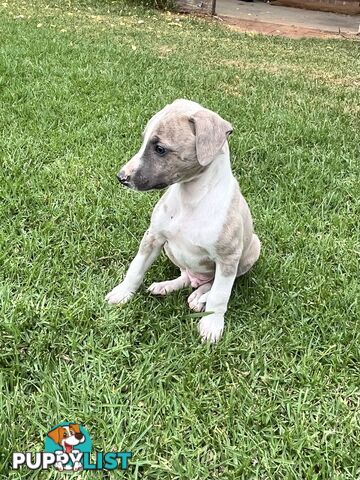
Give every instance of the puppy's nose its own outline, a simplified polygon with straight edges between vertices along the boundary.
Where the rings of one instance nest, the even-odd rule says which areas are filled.
[[[83,438],[83,434],[81,433],[75,433],[75,438],[79,440],[81,440]]]
[[[119,181],[121,184],[125,184],[129,183],[130,179],[130,176],[125,174],[125,172],[124,171],[120,171],[117,175],[117,177]]]

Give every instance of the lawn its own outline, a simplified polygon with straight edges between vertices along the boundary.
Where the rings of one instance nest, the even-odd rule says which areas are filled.
[[[359,43],[342,40],[295,40],[240,34],[215,23],[146,10],[107,0],[9,1],[0,3],[1,241],[1,315],[0,478],[56,478],[55,472],[10,471],[12,451],[42,451],[45,435],[52,426],[63,420],[77,421],[89,429],[96,451],[133,450],[133,458],[126,473],[79,475],[83,478],[174,479],[188,480],[289,479],[360,479],[359,417],[360,407],[359,242],[360,219],[360,52]],[[230,302],[224,338],[216,346],[202,344],[186,303],[189,289],[162,299],[151,297],[144,286],[132,301],[122,308],[108,306],[103,297],[122,277],[148,224],[151,210],[161,193],[137,193],[120,187],[114,175],[138,148],[147,118],[179,96],[192,99],[216,111],[235,126],[230,142],[234,171],[250,206],[264,250],[256,267],[236,282]],[[177,275],[176,269],[163,255],[146,275],[145,285]]]

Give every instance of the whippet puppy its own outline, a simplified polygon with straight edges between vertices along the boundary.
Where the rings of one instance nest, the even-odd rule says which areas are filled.
[[[232,131],[232,125],[217,114],[192,101],[180,99],[168,105],[150,119],[145,128],[141,149],[122,168],[117,176],[121,184],[138,191],[168,188],[153,210],[150,225],[142,240],[137,254],[131,263],[123,281],[105,297],[110,304],[123,304],[133,296],[141,284],[145,273],[163,249],[172,262],[180,268],[181,274],[178,278],[152,284],[148,289],[153,295],[164,295],[182,288],[191,286],[195,289],[187,299],[191,310],[208,312],[200,319],[198,327],[202,339],[212,342],[220,340],[224,327],[224,317],[235,278],[246,273],[260,256],[260,240],[254,232],[250,210],[231,171],[229,148],[227,138]]]

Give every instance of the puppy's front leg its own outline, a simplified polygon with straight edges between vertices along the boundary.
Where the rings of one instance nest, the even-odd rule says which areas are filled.
[[[198,327],[201,337],[205,341],[216,342],[221,338],[224,327],[224,315],[227,309],[227,305],[230,297],[234,281],[236,277],[238,262],[233,262],[231,265],[220,262],[216,264],[216,268],[214,281],[210,291],[206,294],[206,307],[205,312],[211,312],[200,320]]]
[[[131,263],[123,281],[107,294],[105,298],[110,304],[115,304],[126,303],[134,294],[141,284],[144,276],[146,272],[160,253],[164,243],[164,240],[158,235],[149,229],[144,235],[137,254]]]

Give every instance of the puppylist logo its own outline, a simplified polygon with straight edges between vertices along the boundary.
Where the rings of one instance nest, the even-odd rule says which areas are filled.
[[[66,422],[62,422],[54,427],[47,433],[44,443],[44,451],[35,453],[27,452],[17,452],[13,453],[12,462],[12,469],[17,470],[21,467],[26,467],[32,470],[46,470],[53,467],[62,472],[76,472],[84,470],[114,470],[118,469],[125,470],[128,468],[128,461],[132,456],[132,452],[95,452],[91,455],[92,447],[92,442],[88,431],[82,426],[76,423]]]

